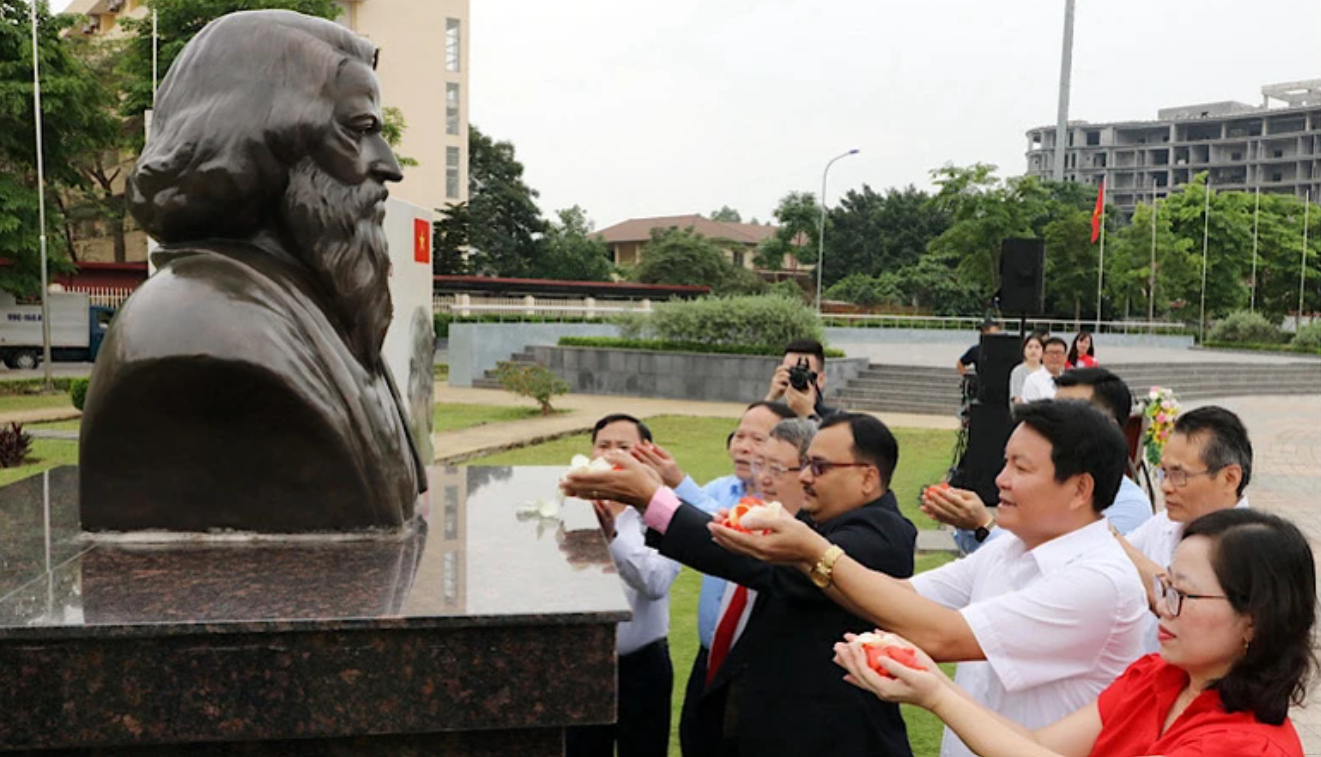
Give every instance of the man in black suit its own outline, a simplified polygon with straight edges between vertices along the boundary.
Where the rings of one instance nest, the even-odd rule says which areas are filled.
[[[569,494],[591,499],[606,498],[631,504],[644,511],[649,543],[670,558],[758,592],[744,632],[723,660],[716,660],[699,707],[702,755],[754,755],[764,757],[828,754],[832,757],[909,757],[911,753],[898,707],[864,696],[843,681],[827,652],[844,631],[869,630],[871,624],[830,601],[814,578],[791,566],[778,566],[726,552],[711,540],[712,516],[682,502],[641,465],[619,453],[607,457],[624,470],[569,475],[564,486]],[[900,513],[889,485],[898,457],[897,441],[883,423],[868,415],[839,413],[826,420],[807,452],[809,461],[799,475],[807,498],[799,517],[873,569],[901,578],[912,576],[916,529]]]

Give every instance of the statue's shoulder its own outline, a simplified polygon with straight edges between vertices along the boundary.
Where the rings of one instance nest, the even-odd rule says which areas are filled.
[[[138,288],[116,315],[106,347],[116,359],[153,360],[182,355],[206,355],[223,360],[279,365],[288,362],[290,346],[306,341],[309,332],[327,328],[317,308],[309,305],[309,293],[283,271],[256,256],[246,257],[200,249],[181,249],[163,258],[157,272]]]

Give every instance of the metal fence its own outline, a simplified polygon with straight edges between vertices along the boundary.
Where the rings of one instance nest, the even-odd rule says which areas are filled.
[[[850,314],[827,314],[822,315],[824,325],[832,327],[975,330],[983,320],[975,317],[902,315]],[[1099,333],[1132,334],[1191,334],[1193,327],[1177,322],[1119,321],[1102,321],[1029,317],[1025,319],[1029,329],[1043,328],[1052,332],[1074,332],[1083,329]],[[1003,327],[1012,328],[1017,325],[1019,319],[1007,318],[1001,321]]]
[[[113,308],[120,308],[134,291],[132,288],[89,287],[73,285],[67,288],[67,291],[86,293],[89,297],[89,305]]]
[[[647,313],[652,311],[652,301],[646,299],[637,301],[613,300],[600,302],[592,298],[572,298],[479,296],[464,294],[433,295],[433,304],[436,313],[448,313],[460,317],[488,315],[547,318],[603,318],[626,313]]]

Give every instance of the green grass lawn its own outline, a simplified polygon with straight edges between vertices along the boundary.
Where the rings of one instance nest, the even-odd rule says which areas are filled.
[[[737,426],[733,419],[674,416],[661,416],[645,420],[657,443],[671,452],[685,472],[701,483],[729,474],[732,469],[724,444],[727,434]],[[921,513],[917,508],[919,491],[926,485],[939,481],[947,468],[955,437],[954,431],[918,429],[892,429],[900,445],[900,460],[892,486],[904,514],[920,529],[935,529],[938,524]],[[589,454],[591,445],[589,434],[578,434],[539,444],[507,451],[469,461],[468,465],[567,465],[574,454]]]
[[[51,408],[73,408],[71,398],[67,392],[58,392],[53,394],[11,395],[0,396],[0,412],[9,412]]]
[[[734,420],[671,416],[646,419],[658,443],[668,449],[695,480],[702,482],[728,474],[730,467],[723,439],[736,426]],[[892,485],[904,514],[920,528],[933,528],[937,525],[915,508],[920,488],[940,479],[948,465],[955,434],[951,431],[908,429],[893,429],[900,446],[900,462]],[[670,589],[671,619],[669,641],[676,681],[672,695],[672,724],[670,756],[680,756],[677,728],[686,682],[697,650],[696,613],[701,574],[685,567]],[[567,465],[573,454],[586,454],[590,449],[589,436],[581,434],[468,461],[468,465]],[[903,711],[915,757],[938,756],[943,726],[937,718],[922,710],[905,706]],[[932,569],[953,559],[952,554],[919,554],[916,564],[917,573]]]
[[[43,430],[71,430],[76,431],[80,429],[81,419],[72,419],[71,420],[44,422],[39,422],[26,424],[25,428],[32,430],[38,429]]]
[[[5,485],[60,465],[76,465],[78,461],[78,442],[69,440],[34,439],[28,461],[23,465],[10,468],[0,468],[0,486]]]
[[[535,405],[523,406],[496,406],[470,405],[454,403],[437,403],[433,412],[434,432],[455,431],[482,425],[529,419],[541,416],[539,410]]]

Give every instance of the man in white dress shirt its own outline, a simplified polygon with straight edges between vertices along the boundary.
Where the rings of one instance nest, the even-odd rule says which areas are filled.
[[[1050,724],[1089,703],[1141,654],[1146,597],[1138,576],[1099,511],[1115,497],[1127,463],[1127,443],[1111,418],[1081,401],[1042,401],[1018,408],[1018,424],[1005,448],[1005,466],[996,481],[1000,496],[999,524],[1007,533],[970,556],[904,581],[868,569],[796,521],[776,524],[771,533],[754,537],[716,531],[715,539],[726,547],[771,561],[792,563],[811,574],[833,600],[881,628],[905,636],[939,661],[959,661],[956,681],[981,704],[1030,729]],[[971,757],[972,752],[947,728],[941,751],[942,757]]]
[[[1058,337],[1050,337],[1043,344],[1043,367],[1025,378],[1022,394],[1023,403],[1054,398],[1056,390],[1055,378],[1063,373],[1067,361],[1068,343]]]
[[[1154,576],[1166,573],[1186,525],[1199,517],[1219,510],[1249,506],[1244,492],[1250,480],[1253,460],[1253,449],[1245,427],[1236,414],[1220,406],[1205,406],[1181,414],[1165,447],[1158,473],[1166,509],[1120,540],[1142,577],[1152,612],[1147,614],[1146,653],[1159,651],[1155,605]]]
[[[665,757],[668,753],[673,672],[667,641],[669,622],[669,590],[681,566],[645,545],[645,527],[637,510],[615,502],[594,502],[633,617],[617,626],[618,678],[618,705],[616,725],[575,727],[566,730],[566,757],[614,757],[617,744],[619,757]],[[626,450],[652,440],[651,432],[639,419],[623,414],[608,415],[596,423],[592,435],[594,459],[612,450]]]

